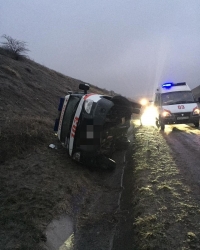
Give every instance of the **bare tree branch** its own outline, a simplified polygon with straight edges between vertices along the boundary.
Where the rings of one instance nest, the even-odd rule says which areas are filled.
[[[17,61],[20,57],[26,56],[25,54],[30,50],[26,48],[27,44],[26,42],[17,40],[12,38],[12,37],[5,35],[1,36],[6,39],[6,41],[1,43],[2,44],[2,48],[6,50],[12,54]]]

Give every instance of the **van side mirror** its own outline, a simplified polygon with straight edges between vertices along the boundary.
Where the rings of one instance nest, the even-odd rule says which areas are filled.
[[[87,89],[88,91],[90,87],[89,84],[79,84],[79,88],[80,90],[84,90],[84,94],[87,94]]]

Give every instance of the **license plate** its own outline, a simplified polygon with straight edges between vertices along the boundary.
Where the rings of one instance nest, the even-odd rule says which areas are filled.
[[[189,119],[189,117],[187,116],[183,116],[185,117],[177,117],[177,120],[182,120]]]

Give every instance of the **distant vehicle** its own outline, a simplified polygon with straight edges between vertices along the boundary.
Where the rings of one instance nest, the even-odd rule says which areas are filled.
[[[165,124],[181,124],[194,123],[195,127],[199,127],[199,115],[200,113],[197,102],[195,100],[191,90],[185,82],[179,83],[165,83],[159,88],[157,90],[155,94],[155,99],[154,104],[157,108],[156,125],[162,129],[160,130],[165,130]]]
[[[130,101],[124,97],[120,96],[114,96],[114,97],[92,93],[86,93],[89,89],[89,85],[85,84],[80,84],[79,89],[83,91],[77,93],[69,92],[65,97],[60,99],[59,109],[59,115],[55,122],[54,131],[57,131],[57,135],[62,144],[67,150],[70,157],[79,162],[93,167],[98,166],[108,169],[115,169],[116,163],[111,158],[114,151],[117,149],[128,146],[129,142],[126,136],[127,130],[130,125],[131,113],[139,113],[141,105]]]

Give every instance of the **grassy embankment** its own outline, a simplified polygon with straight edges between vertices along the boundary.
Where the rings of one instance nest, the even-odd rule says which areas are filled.
[[[80,166],[67,157],[66,151],[61,148],[52,151],[48,146],[51,142],[60,145],[53,131],[54,121],[57,115],[58,102],[60,97],[66,95],[68,90],[77,91],[79,84],[83,82],[47,68],[26,58],[19,60],[15,60],[8,55],[0,48],[0,167],[1,171],[0,180],[0,249],[21,249],[42,249],[41,243],[45,238],[43,233],[50,221],[63,213],[65,213],[74,217],[80,212],[76,207],[80,208],[84,202],[82,197],[87,198],[91,190],[96,190],[95,182],[93,177],[89,170]],[[106,91],[91,85],[91,91],[105,93]]]
[[[134,190],[132,199],[133,205],[133,219],[135,243],[136,249],[200,249],[200,205],[197,200],[193,197],[190,187],[185,184],[184,180],[179,171],[179,167],[173,159],[171,150],[160,132],[156,128],[150,127],[137,127],[135,130],[135,148],[133,176],[134,174]]]

